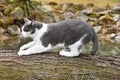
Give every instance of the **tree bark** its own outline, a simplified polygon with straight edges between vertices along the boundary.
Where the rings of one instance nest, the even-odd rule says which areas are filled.
[[[80,56],[72,58],[64,57],[61,56],[57,53],[46,53],[33,55],[25,56],[18,56],[16,51],[14,52],[4,53],[0,53],[0,80],[120,80],[120,56],[114,56],[110,55],[106,56],[104,55],[100,55],[92,56],[88,54],[80,54]]]

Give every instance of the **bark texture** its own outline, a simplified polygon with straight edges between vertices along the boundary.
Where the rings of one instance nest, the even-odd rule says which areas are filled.
[[[18,56],[16,51],[14,52],[4,53],[0,53],[0,80],[120,80],[120,56],[114,56],[108,55],[110,56],[100,55],[92,56],[88,54],[80,54],[80,56],[72,58],[63,57],[59,55],[57,54],[59,53],[46,53],[34,55],[26,56]]]

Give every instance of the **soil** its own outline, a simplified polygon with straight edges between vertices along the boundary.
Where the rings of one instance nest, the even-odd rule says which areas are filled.
[[[25,56],[19,56],[17,55],[17,51],[10,51],[4,53],[0,53],[0,80],[120,80],[120,56],[106,55],[108,56],[102,55],[98,55],[92,56],[89,54],[80,54],[80,56],[71,58],[65,57],[60,56],[58,53],[46,53],[33,55]]]

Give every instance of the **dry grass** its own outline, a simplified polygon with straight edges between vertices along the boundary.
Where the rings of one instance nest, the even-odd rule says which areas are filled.
[[[118,0],[35,0],[37,1],[50,2],[51,1],[59,3],[64,3],[68,2],[73,3],[81,3],[85,4],[85,5],[89,3],[93,3],[97,6],[101,7],[105,7],[108,3],[109,4],[112,6],[118,4],[120,4],[120,1]]]

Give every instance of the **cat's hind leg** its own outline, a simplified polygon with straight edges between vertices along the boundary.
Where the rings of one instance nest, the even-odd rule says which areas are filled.
[[[73,44],[68,46],[68,48],[71,50],[69,51],[64,50],[66,49],[61,50],[59,54],[63,56],[70,57],[74,57],[79,55],[81,51],[81,49],[84,43],[83,44],[83,39],[87,36],[85,35],[87,34],[83,35],[84,36],[79,39],[81,40],[79,40]]]
[[[78,56],[79,54],[79,47],[78,49],[79,45],[80,44],[76,43],[75,44],[68,46],[69,50],[69,51],[65,49],[61,50],[59,53],[61,56],[72,57]]]
[[[62,56],[70,57],[74,57],[79,55],[79,53],[80,52],[76,51],[71,50],[73,51],[67,51],[64,49],[62,50],[58,53]]]

